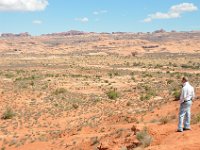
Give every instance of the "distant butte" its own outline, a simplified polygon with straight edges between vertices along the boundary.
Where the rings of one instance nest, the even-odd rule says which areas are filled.
[[[24,32],[24,33],[15,34],[11,33],[5,33],[1,34],[1,37],[30,37],[31,36],[28,32]]]

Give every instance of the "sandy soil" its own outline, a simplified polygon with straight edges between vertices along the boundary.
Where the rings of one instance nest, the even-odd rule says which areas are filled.
[[[23,38],[0,38],[0,113],[1,117],[0,124],[0,149],[5,150],[85,150],[130,150],[134,149],[163,150],[169,149],[184,150],[200,150],[200,141],[199,137],[200,131],[200,56],[199,33],[162,33],[150,35],[148,34],[134,35],[130,34],[120,35],[104,35],[90,34],[85,36],[81,36],[51,37],[47,36]],[[180,82],[182,76],[188,76],[192,85],[195,87],[197,98],[192,107],[192,130],[179,133],[176,132],[178,119],[179,103],[176,99],[180,92],[181,87]]]

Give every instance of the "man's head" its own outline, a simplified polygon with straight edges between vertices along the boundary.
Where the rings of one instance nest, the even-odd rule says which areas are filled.
[[[184,83],[188,82],[188,78],[187,77],[183,77],[182,80],[183,85]]]

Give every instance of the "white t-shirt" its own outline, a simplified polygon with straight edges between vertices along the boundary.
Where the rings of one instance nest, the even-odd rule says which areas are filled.
[[[194,89],[189,83],[190,82],[185,82],[187,83],[184,83],[181,94],[180,99],[180,103],[183,103],[185,101],[193,100],[195,96]]]

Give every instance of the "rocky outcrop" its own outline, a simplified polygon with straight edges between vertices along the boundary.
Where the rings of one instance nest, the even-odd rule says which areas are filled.
[[[152,33],[163,33],[167,32],[163,29],[159,29],[161,30],[157,30]]]
[[[28,32],[24,32],[24,33],[15,34],[11,33],[5,33],[1,34],[1,37],[27,37],[31,36]]]
[[[88,33],[86,32],[74,30],[69,30],[71,31],[57,33],[45,34],[42,35],[45,36],[64,36],[77,35],[84,35]]]

